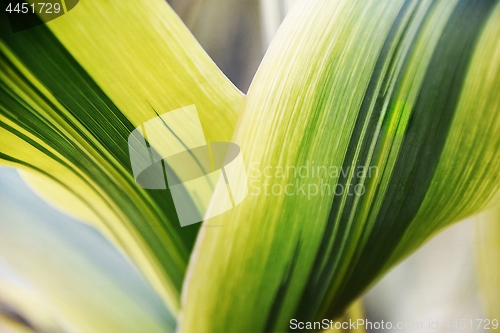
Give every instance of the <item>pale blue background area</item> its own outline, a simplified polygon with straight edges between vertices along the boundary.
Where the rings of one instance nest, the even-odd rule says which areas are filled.
[[[14,168],[0,167],[0,241],[10,246],[0,246],[0,279],[11,278],[17,276],[23,281],[36,282],[37,276],[26,276],[30,266],[29,257],[30,253],[47,253],[47,270],[57,268],[57,272],[52,271],[47,273],[65,276],[64,270],[72,270],[73,276],[78,267],[71,267],[77,262],[89,262],[92,267],[113,281],[113,285],[122,290],[152,317],[169,331],[175,328],[175,321],[165,307],[160,299],[140,274],[124,256],[92,226],[82,223],[52,207],[31,190]],[[107,307],[112,313],[120,310],[120,304],[113,304],[113,299],[107,300],[105,290],[101,293],[99,288],[105,288],[104,284],[100,286],[100,281],[85,281],[85,285],[91,284],[93,290],[97,290],[97,294],[103,297],[101,301],[109,303]],[[72,284],[79,285],[76,281],[65,281],[61,288],[67,288],[66,292],[71,292]],[[88,279],[84,270],[77,276],[83,280]],[[79,303],[78,293],[75,293],[75,308]],[[68,251],[71,255],[65,255]]]

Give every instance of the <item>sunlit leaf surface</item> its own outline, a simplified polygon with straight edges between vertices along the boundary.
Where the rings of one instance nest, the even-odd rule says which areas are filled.
[[[305,1],[289,14],[265,57],[248,93],[247,104],[236,131],[235,140],[242,148],[250,176],[251,192],[245,203],[223,216],[205,223],[224,227],[201,229],[184,289],[181,323],[183,332],[277,331],[287,329],[291,318],[306,320],[336,317],[384,272],[411,252],[428,237],[446,225],[472,215],[498,202],[500,154],[500,94],[500,7],[496,1]],[[309,169],[309,175],[281,176],[279,168],[291,167]],[[336,168],[341,172],[312,176],[313,166]],[[361,196],[345,190],[358,187]]]

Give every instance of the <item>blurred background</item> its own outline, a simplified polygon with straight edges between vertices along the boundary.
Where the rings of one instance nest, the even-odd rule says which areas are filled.
[[[72,332],[72,322],[83,323],[93,316],[102,316],[103,332],[161,332],[161,325],[175,325],[157,296],[127,259],[92,227],[58,211],[40,198],[32,191],[15,169],[0,166],[0,333],[13,332],[36,332],[38,327],[50,327],[50,332]],[[472,219],[452,226],[434,238],[372,287],[363,298],[364,317],[373,322],[423,322],[423,329],[408,329],[404,332],[449,332],[455,329],[445,329],[442,323],[459,319],[487,318],[478,284],[476,235],[477,221]],[[218,66],[239,89],[246,93],[270,42],[294,0],[170,0],[169,2]],[[112,303],[118,301],[126,306],[119,312],[113,311]],[[440,329],[427,329],[428,322],[440,321]],[[49,304],[44,300],[56,297],[61,300],[56,304]],[[23,313],[33,313],[32,307],[36,308],[37,316],[23,317]],[[481,332],[466,329],[459,332]],[[18,295],[24,295],[20,303]]]

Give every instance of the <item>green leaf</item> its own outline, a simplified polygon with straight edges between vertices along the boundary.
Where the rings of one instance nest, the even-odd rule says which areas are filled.
[[[287,17],[261,65],[248,93],[246,106],[236,130],[235,141],[241,146],[249,175],[250,195],[242,204],[221,217],[205,222],[205,226],[220,226],[201,229],[192,257],[182,296],[181,332],[254,332],[287,330],[291,319],[308,320],[336,317],[384,272],[406,256],[431,235],[446,226],[498,203],[500,128],[500,55],[500,5],[495,1],[444,0],[440,1],[324,1],[303,1]],[[317,166],[338,171],[327,174]],[[357,186],[364,191],[359,195],[351,191]],[[310,173],[299,174],[301,166]],[[344,191],[333,193],[343,185]]]
[[[180,332],[246,332],[287,330],[290,319],[309,320],[338,317],[368,286],[432,235],[449,224],[493,206],[500,202],[499,186],[500,74],[500,4],[489,0],[330,0],[302,1],[286,19],[252,83],[247,101],[213,64],[172,11],[160,0],[111,4],[84,2],[55,21],[13,35],[3,16],[0,25],[0,158],[6,163],[34,172],[27,176],[36,189],[76,215],[98,226],[128,254],[163,298],[172,314],[177,314],[180,287],[184,283]],[[136,127],[161,113],[194,104],[198,109],[207,141],[228,141],[232,138],[241,146],[247,167],[251,192],[247,200],[228,213],[205,222],[197,241],[186,280],[184,273],[198,227],[180,228],[169,191],[145,191],[136,185],[130,171],[126,137]],[[234,133],[238,113],[246,105]]]
[[[66,210],[95,224],[127,253],[156,289],[174,314],[178,308],[180,289],[198,225],[181,229],[169,191],[146,191],[137,186],[131,174],[127,138],[133,129],[153,117],[186,105],[196,104],[207,141],[227,141],[231,138],[239,111],[244,103],[244,96],[229,82],[201,48],[173,11],[162,0],[112,3],[81,2],[71,11],[48,24],[13,34],[3,11],[0,26],[0,158],[4,163],[37,173],[30,177],[38,191],[59,202]]]

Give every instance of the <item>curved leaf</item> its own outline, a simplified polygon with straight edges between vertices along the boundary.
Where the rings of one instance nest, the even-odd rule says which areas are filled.
[[[428,237],[445,226],[499,203],[500,125],[500,69],[499,44],[500,5],[495,1],[444,0],[440,1],[319,1],[303,1],[286,17],[249,90],[246,107],[235,134],[235,142],[241,146],[250,177],[251,194],[240,206],[223,216],[204,223],[223,227],[202,229],[191,260],[182,298],[181,328],[182,332],[254,332],[287,330],[290,319],[307,320],[336,317],[385,271],[412,251]]]
[[[136,185],[130,171],[127,137],[134,128],[157,115],[187,105],[196,105],[208,141],[227,141],[231,137],[244,97],[220,72],[179,19],[162,0],[112,3],[82,2],[70,12],[47,24],[12,34],[3,11],[0,32],[0,158],[6,163],[37,173],[38,191],[57,200],[63,198],[65,209],[94,223],[124,249],[158,291],[174,313],[178,307],[178,298],[188,258],[199,226],[180,229],[169,191],[146,191]],[[55,184],[45,188],[48,181]]]

